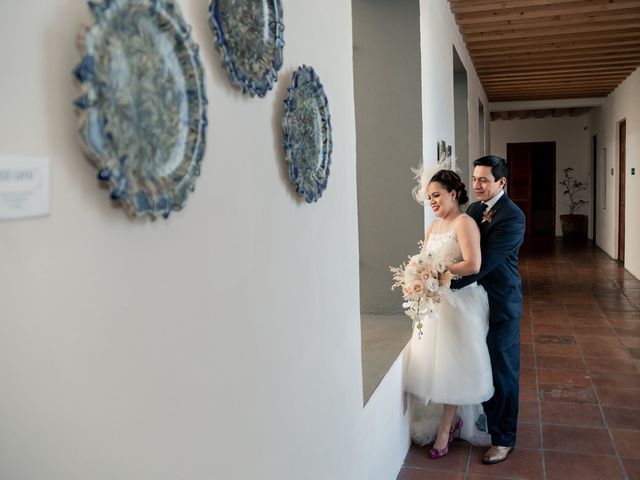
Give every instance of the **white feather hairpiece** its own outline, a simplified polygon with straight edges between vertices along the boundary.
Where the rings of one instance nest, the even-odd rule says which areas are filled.
[[[457,168],[451,168],[451,157],[447,157],[444,161],[426,166],[422,163],[417,167],[410,169],[414,174],[414,178],[417,183],[412,190],[412,197],[422,206],[427,198],[427,189],[431,179],[439,170],[451,170],[459,174],[461,173],[461,170]]]

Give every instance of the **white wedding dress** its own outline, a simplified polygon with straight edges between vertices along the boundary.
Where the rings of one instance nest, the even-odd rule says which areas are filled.
[[[487,295],[483,287],[474,282],[466,287],[452,292],[451,299],[437,303],[433,313],[423,319],[423,333],[420,339],[415,327],[410,343],[406,380],[406,390],[410,394],[411,432],[415,444],[424,445],[435,439],[442,416],[443,404],[458,405],[458,415],[462,416],[463,426],[460,437],[476,445],[489,445],[491,440],[487,432],[481,402],[488,400],[493,394],[492,372],[486,341],[489,313]],[[448,265],[462,260],[462,255],[454,230],[442,233],[431,233],[424,248],[443,264]]]

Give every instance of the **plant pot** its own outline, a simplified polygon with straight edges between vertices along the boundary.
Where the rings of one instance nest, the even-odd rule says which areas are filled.
[[[567,214],[565,215],[560,215],[563,237],[568,238],[575,238],[586,239],[587,235],[588,217],[583,214],[575,214],[571,215]]]

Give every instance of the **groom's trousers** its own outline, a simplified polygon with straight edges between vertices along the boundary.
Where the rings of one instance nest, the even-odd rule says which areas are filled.
[[[490,322],[487,343],[490,356],[495,390],[493,397],[483,404],[493,445],[500,446],[515,446],[518,415],[519,393],[520,343],[520,319],[511,317],[497,322]]]

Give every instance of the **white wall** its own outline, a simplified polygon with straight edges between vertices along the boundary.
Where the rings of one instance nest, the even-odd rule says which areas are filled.
[[[618,255],[618,212],[619,158],[618,125],[621,120],[626,119],[626,144],[625,255],[625,268],[635,276],[640,279],[640,224],[637,220],[640,208],[640,69],[637,69],[607,97],[604,105],[590,115],[591,127],[591,134],[597,134],[598,150],[598,173],[601,177],[596,195],[602,200],[606,189],[606,210],[603,202],[598,201],[596,243],[607,253],[615,259]],[[603,148],[606,148],[606,169],[603,166]],[[601,173],[606,170],[606,188],[605,186]],[[636,168],[635,176],[631,175],[631,168]],[[613,167],[614,174],[610,175]]]
[[[195,0],[178,1],[200,47],[206,76],[210,121],[202,173],[184,211],[172,214],[168,221],[132,221],[109,203],[108,192],[98,186],[95,169],[81,156],[76,133],[77,123],[71,103],[78,92],[69,73],[79,59],[74,43],[78,23],[90,19],[86,4],[75,0],[21,1],[0,6],[0,58],[4,59],[0,85],[0,151],[4,153],[45,156],[51,159],[51,216],[0,224],[0,478],[13,480],[310,479],[393,479],[409,445],[401,392],[401,361],[397,362],[364,410],[362,406],[355,151],[350,1],[285,1],[285,63],[275,90],[263,99],[244,97],[229,85],[207,23],[206,4]],[[318,204],[300,204],[289,185],[282,159],[280,124],[282,102],[292,69],[303,62],[316,68],[328,94],[334,131],[334,156],[328,188]]]
[[[402,312],[400,293],[390,290],[391,276],[388,266],[402,263],[407,254],[417,249],[416,243],[423,237],[422,208],[412,198],[411,192],[414,182],[411,168],[419,165],[422,152],[422,137],[420,91],[420,33],[419,0],[353,0],[354,78],[357,142],[358,221],[359,234],[361,311],[365,313],[382,314]]]
[[[456,168],[460,169],[461,178],[465,185],[469,185],[470,173],[470,165],[469,150],[469,138],[471,134],[468,127],[469,123],[469,101],[467,76],[466,72],[461,72],[453,74],[454,88],[454,123],[455,151],[454,155]]]
[[[423,160],[428,167],[434,168],[437,162],[437,142],[443,140],[454,147],[453,152],[455,157],[454,101],[454,87],[452,74],[453,68],[453,44],[467,72],[468,88],[468,106],[467,111],[471,112],[468,125],[469,137],[469,153],[470,173],[472,169],[472,162],[480,156],[479,123],[477,112],[479,97],[484,105],[488,104],[487,100],[454,19],[447,1],[421,0],[421,41],[422,63],[422,111],[423,133]],[[435,219],[430,209],[425,208],[425,226]],[[486,144],[489,149],[489,128],[488,115],[485,115]],[[470,201],[476,200],[470,191]]]
[[[491,122],[490,126],[491,130],[492,148],[492,153],[507,159],[507,143],[536,142],[556,142],[556,236],[562,235],[559,215],[569,213],[568,201],[563,194],[563,187],[557,183],[562,179],[562,168],[571,167],[575,169],[574,176],[584,181],[590,182],[591,177],[590,134],[588,127],[589,120],[586,115],[574,117],[548,117],[540,119],[515,119],[506,121],[498,120]],[[588,205],[577,212],[589,215],[589,224],[591,224],[591,210]],[[588,191],[581,192],[580,198],[587,200],[591,198],[591,184]]]

